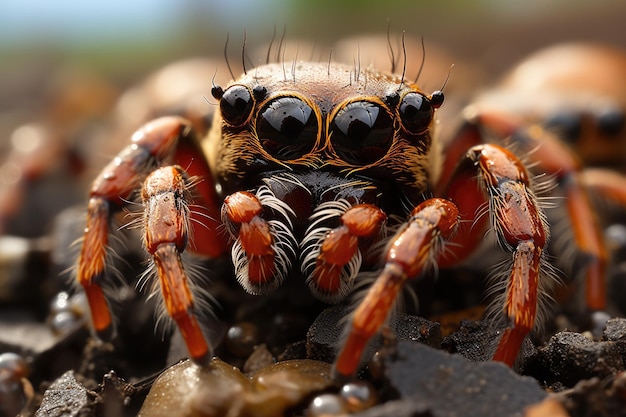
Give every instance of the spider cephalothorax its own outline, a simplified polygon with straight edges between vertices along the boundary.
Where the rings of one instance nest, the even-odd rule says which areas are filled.
[[[427,187],[430,144],[431,140],[430,129],[435,108],[443,103],[443,95],[437,91],[433,101],[413,85],[404,84],[399,78],[371,72],[354,75],[352,67],[329,67],[324,64],[301,63],[292,68],[293,74],[286,75],[280,65],[265,66],[250,72],[225,90],[214,88],[214,95],[220,99],[220,109],[205,147],[217,182],[222,185],[223,193],[229,193],[246,186],[257,175],[269,176],[274,170],[290,170],[338,172],[340,177],[363,176],[423,191]]]

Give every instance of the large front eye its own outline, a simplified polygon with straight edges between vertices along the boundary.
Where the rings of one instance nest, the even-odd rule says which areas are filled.
[[[381,105],[366,101],[359,101],[349,103],[339,110],[330,125],[331,138],[333,147],[338,155],[347,162],[354,164],[369,164],[383,157],[391,146],[393,135],[393,123],[390,115]]]
[[[308,104],[296,97],[280,97],[267,102],[260,111],[256,124],[256,133],[261,144],[271,155],[281,159],[295,159],[311,151],[317,138],[318,128],[317,119],[313,110]]]
[[[407,93],[402,99],[399,106],[399,114],[403,126],[409,133],[416,134],[424,133],[429,127],[433,117],[433,107],[427,97],[424,96],[418,93]]]
[[[220,99],[220,110],[224,121],[231,126],[241,126],[249,119],[254,105],[254,101],[248,89],[241,85],[233,85],[225,91]]]

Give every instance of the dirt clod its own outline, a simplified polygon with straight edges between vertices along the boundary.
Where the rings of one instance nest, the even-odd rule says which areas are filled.
[[[413,414],[406,413],[402,415],[429,415],[434,417],[469,416],[521,416],[525,407],[543,400],[548,395],[534,379],[518,375],[503,364],[492,362],[472,362],[457,355],[451,355],[418,343],[398,342],[396,354],[389,356],[386,362],[386,377],[390,386],[395,390],[405,406],[409,403],[414,405]],[[361,415],[369,417],[387,415],[383,406],[373,408]]]
[[[548,384],[556,381],[567,387],[572,387],[581,380],[588,379],[595,377],[604,378],[615,374],[624,368],[621,352],[616,342],[610,341],[604,341],[596,342],[579,333],[569,332],[560,332],[553,336],[545,347],[539,350],[538,359],[545,373],[545,379]]]
[[[59,378],[45,391],[41,405],[35,414],[36,417],[68,417],[90,415],[94,405],[94,397],[92,393],[77,380],[73,371],[68,371]]]

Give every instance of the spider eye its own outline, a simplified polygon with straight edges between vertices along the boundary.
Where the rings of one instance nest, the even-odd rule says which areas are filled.
[[[246,87],[239,85],[234,85],[227,89],[223,94],[220,100],[220,110],[224,121],[231,126],[241,126],[249,119],[254,105],[254,101],[249,91]]]
[[[350,102],[339,110],[330,125],[331,139],[335,150],[340,157],[351,164],[369,164],[383,157],[391,146],[394,131],[392,119],[387,110],[377,103],[365,101]]]
[[[403,126],[409,133],[416,134],[424,133],[428,128],[432,120],[434,111],[431,103],[428,98],[418,93],[407,93],[402,99],[399,106],[399,114]]]
[[[437,109],[441,107],[443,105],[444,101],[444,95],[443,91],[439,90],[437,90],[431,94],[430,100],[432,107],[436,108]]]
[[[317,138],[318,128],[317,119],[313,110],[308,104],[296,97],[280,97],[270,101],[264,105],[259,114],[256,124],[257,135],[262,145],[271,155],[281,159],[293,159],[303,155],[311,150]]]

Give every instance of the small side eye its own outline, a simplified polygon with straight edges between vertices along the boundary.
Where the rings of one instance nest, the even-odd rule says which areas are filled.
[[[383,157],[391,146],[394,131],[392,118],[382,106],[376,103],[365,101],[350,102],[339,110],[330,125],[332,145],[339,157],[352,164],[370,164]]]
[[[220,110],[224,121],[231,126],[241,126],[248,120],[252,112],[254,105],[254,101],[248,89],[241,85],[235,85],[228,88],[222,95],[220,99]]]
[[[403,127],[409,132],[415,134],[420,134],[425,132],[429,127],[433,117],[434,111],[433,106],[428,98],[418,93],[411,92],[405,95],[401,101],[398,110]],[[443,95],[441,100],[437,99],[440,106],[439,101],[443,102]]]
[[[256,123],[257,136],[263,147],[272,155],[280,159],[294,159],[303,155],[312,149],[317,138],[318,128],[317,119],[313,110],[308,104],[296,97],[279,97],[265,104],[259,113]]]
[[[617,137],[623,130],[626,124],[624,112],[623,112],[618,109],[608,109],[597,115],[597,122],[599,131],[604,135],[608,137]]]
[[[436,90],[438,91],[433,92],[430,98],[431,105],[436,109],[440,108],[443,105],[444,101],[444,95],[443,91],[439,90]]]

